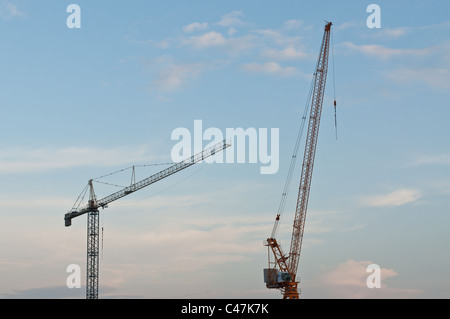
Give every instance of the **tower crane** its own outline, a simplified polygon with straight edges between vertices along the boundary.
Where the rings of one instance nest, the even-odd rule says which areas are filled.
[[[318,137],[321,114],[326,82],[328,67],[328,60],[330,44],[331,22],[326,23],[321,47],[311,87],[311,102],[309,122],[308,127],[298,195],[289,254],[285,254],[275,237],[278,229],[281,213],[284,207],[298,148],[301,135],[302,127],[300,130],[288,175],[279,210],[276,218],[271,237],[266,240],[265,245],[268,246],[269,262],[269,268],[264,269],[264,280],[268,289],[279,289],[283,295],[283,299],[298,299],[299,295],[297,273],[301,250],[306,216]],[[273,263],[270,257],[271,255],[270,250],[274,257]],[[302,121],[306,120],[306,110]]]
[[[94,190],[93,184],[93,180],[89,180],[89,199],[87,204],[84,208],[78,209],[73,209],[64,216],[65,224],[66,228],[72,225],[72,219],[82,215],[87,214],[87,258],[86,299],[98,299],[99,258],[99,208],[107,208],[109,204],[115,201],[163,179],[189,167],[203,160],[220,152],[231,145],[228,141],[224,140],[181,162],[175,164],[151,176],[122,189],[101,199],[97,200]]]

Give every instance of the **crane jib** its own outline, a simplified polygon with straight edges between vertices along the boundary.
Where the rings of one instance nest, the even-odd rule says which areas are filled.
[[[77,211],[73,211],[65,214],[65,227],[71,226],[71,220],[74,218],[87,213],[96,211],[100,208],[106,208],[108,204],[119,199],[135,192],[156,182],[174,174],[195,164],[223,150],[231,145],[230,141],[225,140],[206,149],[199,153],[192,156],[181,162],[175,164],[166,169],[159,172],[147,178],[121,190],[99,200],[90,200],[87,206]]]
[[[311,105],[311,113],[307,136],[301,177],[295,217],[294,222],[294,227],[291,241],[290,254],[290,260],[289,267],[294,278],[297,272],[302,243],[304,229],[307,209],[315,157],[324,95],[327,75],[330,37],[330,30],[331,24],[328,24],[325,29],[322,46],[317,64],[317,70],[321,71],[316,73]]]

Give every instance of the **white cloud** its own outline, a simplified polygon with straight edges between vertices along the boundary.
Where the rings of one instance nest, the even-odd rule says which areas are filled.
[[[204,22],[204,23],[195,22],[183,27],[183,32],[186,33],[191,33],[199,30],[203,30],[208,28],[208,23]]]
[[[153,158],[148,146],[143,145],[128,147],[121,146],[105,149],[86,147],[69,147],[57,148],[45,147],[32,149],[30,148],[14,148],[1,150],[0,155],[0,174],[21,173],[78,167],[87,166],[112,166],[130,163],[149,161]]]
[[[409,68],[400,68],[386,73],[387,77],[394,81],[398,83],[408,83],[413,82],[426,85],[432,88],[443,89],[450,90],[450,72],[448,68],[442,67],[438,67],[434,68],[430,67],[416,68],[417,69]]]
[[[213,30],[204,34],[196,36],[191,36],[190,38],[182,40],[182,45],[190,45],[196,48],[201,49],[226,45],[230,47],[236,46],[237,43],[241,46],[236,39],[226,39],[222,33]],[[242,11],[236,11],[223,15],[220,21],[215,24],[224,27],[228,28],[227,32],[230,37],[237,32],[236,27],[241,26],[246,24],[239,18],[243,15]],[[209,24],[205,22],[205,23],[194,22],[182,28],[184,33],[191,33],[195,31],[199,31],[207,29],[209,26]]]
[[[21,11],[20,11],[16,5],[9,2],[5,2],[0,4],[0,18],[2,18],[6,20],[8,20],[15,17],[22,17],[26,15]]]
[[[419,32],[432,29],[437,29],[442,30],[450,27],[450,22],[448,21],[442,23],[431,25],[419,26],[411,27],[413,26],[403,27],[393,27],[395,28],[384,27],[378,30],[377,31],[377,32],[373,34],[377,37],[382,37],[397,38],[403,36],[407,34]]]
[[[410,56],[423,56],[431,52],[429,49],[396,49],[390,48],[380,45],[373,44],[369,45],[357,45],[351,42],[344,42],[343,46],[353,51],[356,51],[364,54],[365,55],[375,57],[380,59],[385,60],[395,57]]]
[[[192,36],[182,41],[182,45],[187,45],[199,50],[202,50],[216,48],[220,48],[221,52],[225,53],[230,56],[239,56],[247,52],[252,49],[255,45],[255,40],[254,36],[250,35],[245,35],[240,37],[236,37],[226,38],[221,32],[211,31],[204,34],[196,36]],[[236,30],[230,29],[231,33],[230,37]]]
[[[303,21],[294,19],[293,19],[286,21],[284,24],[284,28],[287,30],[296,30],[302,27],[303,27],[304,24]]]
[[[102,243],[101,277],[100,294],[102,298],[119,293],[125,295],[136,295],[148,298],[168,298],[185,294],[191,296],[193,291],[201,297],[208,297],[204,291],[211,289],[220,297],[232,297],[236,294],[252,295],[244,290],[261,285],[260,274],[255,275],[257,280],[249,279],[243,291],[236,292],[233,288],[242,274],[251,276],[260,266],[259,256],[267,253],[261,242],[271,230],[272,219],[255,213],[258,209],[245,214],[237,213],[235,207],[242,207],[242,199],[248,200],[249,193],[244,191],[266,189],[259,183],[243,183],[236,185],[230,182],[230,187],[225,187],[227,194],[225,199],[222,186],[205,192],[195,189],[181,196],[176,191],[137,202],[132,197],[113,203],[108,209],[101,211]],[[64,228],[63,217],[75,198],[68,199],[46,195],[43,199],[34,194],[31,198],[25,194],[9,199],[4,193],[6,200],[0,199],[0,209],[4,207],[2,222],[0,226],[0,274],[4,279],[0,288],[0,296],[16,291],[59,284],[64,285],[68,276],[65,272],[67,265],[74,263],[82,266],[86,261],[86,223],[84,217],[74,222],[71,228]],[[118,291],[108,292],[106,287],[113,287]],[[26,201],[25,205],[20,204],[20,198]],[[182,185],[184,194],[188,185]],[[32,297],[40,297],[37,291]],[[54,298],[59,298],[58,294],[54,293]],[[12,241],[14,246],[6,244]]]
[[[164,41],[160,41],[156,43],[155,42],[155,47],[162,49],[167,49],[169,46],[169,42],[166,40],[162,40]]]
[[[178,90],[188,82],[189,80],[198,76],[202,73],[204,69],[204,65],[201,63],[191,63],[189,64],[172,64],[165,66],[158,70],[155,78],[152,83],[152,89],[156,89],[160,91],[167,92],[172,92]]]
[[[335,26],[334,29],[337,31],[343,30],[356,27],[360,25],[360,23],[353,21],[347,21]]]
[[[294,67],[283,67],[279,64],[275,62],[268,62],[263,64],[255,63],[250,63],[243,65],[243,69],[248,72],[255,73],[262,73],[280,76],[283,77],[291,77],[296,76],[300,74],[299,70]]]
[[[253,261],[257,255],[267,252],[261,244],[265,234],[270,233],[271,223],[267,218],[256,218],[250,214],[246,215],[231,213],[229,203],[238,202],[236,194],[242,194],[242,189],[248,189],[248,185],[239,185],[227,190],[230,200],[223,202],[223,191],[215,191],[205,193],[179,196],[175,195],[159,195],[153,198],[128,205],[122,202],[110,207],[108,214],[114,215],[114,220],[108,220],[105,229],[105,258],[108,258],[109,269],[116,269],[121,280],[120,289],[124,291],[131,288],[136,290],[136,281],[151,284],[151,289],[147,288],[145,294],[149,296],[172,296],[170,291],[179,284],[179,280],[184,277],[183,286],[177,293],[185,294],[196,287],[209,287],[210,283],[205,277],[209,274],[217,278],[212,282],[233,281],[234,269]],[[114,286],[106,277],[102,285]],[[136,227],[135,222],[128,223],[130,218],[139,221],[140,227]],[[128,216],[121,216],[117,211],[126,211]],[[211,212],[210,208],[218,205],[221,207]],[[221,293],[225,295],[229,293],[226,289]],[[195,281],[189,279],[199,275]],[[144,212],[155,212],[149,214]],[[129,216],[140,216],[135,218]]]
[[[267,58],[269,59],[276,60],[287,60],[302,59],[308,57],[308,55],[305,51],[295,48],[292,44],[284,49],[279,49],[267,48],[263,50],[262,55]]]
[[[411,28],[407,27],[395,27],[397,28],[382,27],[381,29],[377,29],[376,32],[372,32],[373,36],[377,38],[384,37],[393,38],[397,38],[401,36],[405,35],[411,31]],[[347,21],[333,27],[336,31],[340,31],[355,28],[361,29],[366,27],[366,22],[358,21]]]
[[[406,34],[410,31],[410,29],[405,27],[398,27],[396,28],[383,28],[376,34],[378,35],[376,36],[385,37],[397,38]]]
[[[231,36],[237,32],[237,30],[236,29],[232,27],[232,28],[229,29],[227,33],[228,33],[229,36]]]
[[[399,275],[395,270],[381,267],[380,277],[381,288],[368,289],[367,284],[367,279],[372,273],[367,271],[367,266],[374,264],[372,261],[356,261],[351,259],[334,267],[324,268],[325,272],[320,276],[315,285],[322,289],[322,295],[329,295],[334,298],[342,298],[346,299],[353,298],[414,298],[421,295],[423,291],[416,289],[394,288],[388,286],[386,282],[390,279]]]
[[[448,67],[450,64],[449,51],[450,53],[450,44],[447,40],[437,45],[416,49],[398,49],[390,48],[380,45],[357,45],[351,42],[346,42],[341,45],[352,52],[359,52],[369,57],[373,57],[385,61],[394,58],[402,58],[405,66],[391,67],[381,73],[386,77],[396,83],[405,84],[411,83],[414,84],[425,85],[431,88],[449,90],[450,88],[450,72]],[[398,28],[385,31],[386,32],[391,32],[393,36],[399,36],[408,31],[408,28]]]
[[[300,44],[300,40],[301,40],[300,36],[289,36],[284,34],[279,31],[274,30],[270,29],[264,29],[262,30],[254,30],[253,33],[257,34],[262,37],[262,39],[266,42],[271,42],[279,46],[299,46]]]
[[[368,266],[374,264],[373,262],[369,261],[361,261],[349,260],[346,262],[338,265],[333,268],[322,275],[322,280],[327,284],[333,286],[352,286],[364,288],[368,288],[366,282],[368,276],[367,269]],[[381,282],[384,282],[387,278],[394,277],[398,275],[394,270],[390,269],[381,269]]]
[[[200,49],[211,47],[220,46],[225,45],[227,41],[222,34],[215,31],[211,31],[209,32],[199,36],[193,36],[188,39],[189,40],[184,41],[184,44],[192,45],[193,46]]]
[[[444,154],[440,154],[442,155],[421,155],[416,158],[413,162],[413,166],[426,165],[450,165],[450,155]]]
[[[27,196],[27,200],[25,201],[21,198],[14,198],[10,197],[6,198],[2,198],[0,202],[0,208],[3,210],[11,210],[19,206],[23,208],[32,209],[40,209],[42,208],[47,209],[51,208],[60,209],[61,207],[66,208],[73,203],[74,199],[72,198],[32,198],[31,196]]]
[[[241,17],[243,16],[243,12],[241,11],[236,11],[223,15],[221,19],[217,24],[224,27],[241,26],[245,24],[239,17]]]
[[[376,207],[394,207],[401,206],[406,204],[415,202],[422,196],[422,192],[418,190],[414,189],[400,189],[385,195],[368,196],[363,198],[360,203],[365,206]]]
[[[284,23],[279,30],[266,29],[262,30],[251,30],[240,36],[234,36],[238,31],[237,26],[248,25],[240,19],[243,15],[242,11],[235,11],[223,16],[220,22],[213,24],[194,22],[185,26],[182,31],[186,34],[205,29],[211,26],[220,26],[228,28],[222,31],[212,30],[201,34],[185,35],[178,38],[180,45],[203,51],[208,55],[208,50],[214,50],[226,55],[228,59],[235,59],[260,49],[260,56],[266,60],[263,64],[253,63],[245,64],[242,68],[248,72],[269,74],[284,77],[291,77],[303,74],[297,68],[281,66],[277,61],[302,59],[309,56],[300,41],[302,37],[296,36],[290,36],[283,33],[303,26],[303,22],[299,20],[289,20]],[[205,62],[199,63],[177,64],[173,62],[169,63],[165,61],[166,66],[158,67],[152,86],[160,91],[173,92],[181,87],[190,79],[201,74],[205,68]],[[219,60],[215,59],[210,65],[216,66]]]

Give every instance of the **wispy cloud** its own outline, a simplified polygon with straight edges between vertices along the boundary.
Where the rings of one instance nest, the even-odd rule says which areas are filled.
[[[400,189],[384,195],[365,196],[361,199],[361,203],[363,206],[376,207],[396,207],[415,202],[422,197],[422,193],[420,190],[412,189],[408,189]]]
[[[52,147],[28,148],[19,147],[1,150],[0,155],[0,174],[22,173],[60,169],[88,166],[110,166],[121,165],[127,163],[150,161],[154,158],[151,154],[149,146],[143,145],[138,146],[121,146],[103,149],[87,147],[70,147],[56,148]]]
[[[380,277],[381,288],[377,289],[369,289],[367,286],[367,278],[371,274],[367,272],[367,267],[374,263],[371,261],[358,261],[351,259],[334,267],[325,268],[323,272],[318,279],[315,285],[321,287],[322,291],[322,295],[328,295],[333,298],[343,298],[347,299],[354,298],[414,298],[419,296],[424,292],[418,289],[402,288],[395,288],[387,285],[390,278],[398,276],[398,273],[393,269],[381,267],[380,271],[381,279]]]
[[[335,30],[338,31],[349,29],[361,26],[362,23],[361,22],[351,21],[346,21],[340,24],[335,26]]]
[[[2,2],[4,3],[0,3],[0,18],[7,20],[17,17],[24,17],[25,15],[16,5],[10,2]]]
[[[244,15],[242,11],[233,11],[233,12],[223,15],[221,19],[217,24],[223,27],[232,27],[241,26],[247,24],[240,18]]]
[[[302,20],[292,19],[287,21],[286,21],[283,26],[286,30],[297,30],[305,26],[303,21]]]
[[[204,70],[204,64],[200,63],[189,63],[185,64],[173,64],[165,66],[158,70],[156,77],[152,82],[151,89],[156,89],[163,92],[173,92],[183,87],[190,80],[200,75]]]
[[[20,206],[21,207],[29,209],[38,209],[45,208],[43,209],[56,208],[61,208],[73,203],[73,198],[34,198],[30,195],[25,202],[22,198],[2,198],[0,204],[0,208],[3,210],[10,210]]]
[[[448,21],[442,23],[430,25],[418,26],[410,26],[388,27],[384,27],[378,30],[374,35],[375,37],[380,38],[384,37],[387,38],[399,38],[399,37],[414,33],[414,32],[418,32],[435,29],[440,29],[442,30],[450,27],[450,22]]]
[[[380,73],[386,78],[398,84],[416,84],[440,90],[450,90],[450,73],[449,69],[450,63],[449,55],[450,51],[450,44],[447,40],[437,45],[422,48],[406,49],[391,48],[386,46],[376,44],[364,45],[358,45],[351,42],[344,42],[341,46],[351,52],[358,52],[370,58],[375,58],[386,63],[387,69]],[[403,32],[407,32],[405,28],[398,28],[385,32],[390,32],[397,33],[397,37]],[[397,59],[402,58],[401,63],[394,66],[388,64],[393,59]]]
[[[195,203],[204,203],[207,208],[223,202],[223,192],[196,194],[181,198],[174,196],[153,198],[147,207],[139,206],[139,211],[158,211],[161,219],[156,216],[141,216],[140,223],[145,224],[151,221],[145,229],[139,230],[118,224],[107,226],[106,233],[115,234],[107,238],[105,254],[115,255],[116,259],[109,264],[118,272],[111,280],[121,276],[124,286],[128,286],[136,280],[148,282],[154,288],[150,289],[161,296],[171,296],[168,287],[176,286],[180,276],[187,277],[183,282],[183,292],[189,291],[189,287],[194,288],[198,286],[209,287],[208,283],[202,282],[202,278],[197,278],[197,282],[188,279],[200,273],[209,273],[221,280],[217,275],[222,267],[228,264],[230,268],[239,265],[245,265],[256,257],[261,251],[261,238],[270,231],[271,225],[268,221],[251,215],[247,216],[224,213],[219,216],[216,211],[212,217],[210,213],[203,213]],[[229,195],[241,193],[243,189],[239,187],[232,189]],[[129,254],[132,260],[132,264],[125,264],[124,261]],[[108,279],[104,279],[106,284],[112,286]],[[126,209],[128,213],[134,214],[132,209]],[[163,285],[160,290],[156,289],[159,285]],[[114,246],[114,251],[107,250]],[[146,251],[140,255],[139,251]]]
[[[381,45],[374,44],[366,45],[358,45],[348,41],[343,43],[342,45],[349,50],[359,52],[365,55],[385,60],[395,57],[412,56],[423,56],[429,53],[431,51],[427,48],[423,49],[399,49],[391,48]]]
[[[208,28],[208,23],[206,22],[203,23],[195,22],[193,23],[192,23],[183,27],[183,32],[186,33],[191,33],[196,31],[203,30]]]
[[[270,44],[275,44],[279,46],[290,46],[294,45],[295,46],[300,44],[301,42],[301,37],[299,36],[292,36],[287,34],[281,30],[267,29],[256,29],[258,30],[253,30],[252,33],[256,34],[261,37],[264,41],[265,43]]]
[[[19,290],[15,290],[11,292],[0,295],[2,299],[58,299],[70,299],[83,298],[84,292],[80,289],[68,289],[67,286],[59,286],[57,287],[49,287],[35,288]],[[106,287],[108,292],[110,290]]]
[[[262,56],[263,56],[269,59],[278,60],[290,60],[303,59],[309,56],[304,49],[297,48],[293,45],[290,45],[285,48],[281,49],[267,48],[262,51]]]
[[[133,199],[126,199],[101,212],[104,230],[101,235],[104,240],[104,258],[102,270],[102,286],[115,288],[115,293],[163,298],[181,294],[190,294],[199,289],[223,283],[236,274],[235,270],[246,266],[266,251],[262,245],[262,238],[270,232],[272,219],[255,213],[241,214],[230,208],[242,204],[241,195],[250,189],[265,189],[260,183],[243,183],[229,186],[225,199],[222,187],[204,192],[191,188],[193,194],[180,196],[171,192],[137,202]],[[67,265],[73,263],[83,265],[86,253],[83,238],[86,226],[84,220],[77,220],[70,229],[64,228],[63,215],[74,201],[48,195],[42,199],[36,195],[22,206],[19,197],[0,204],[3,214],[0,242],[14,241],[14,251],[10,250],[8,245],[1,245],[0,264],[0,273],[3,279],[0,294],[4,296],[16,291],[20,299],[23,291],[37,287],[48,287],[65,283],[66,278],[65,271]],[[234,292],[226,288],[220,291],[221,296],[234,296]],[[34,277],[32,282],[26,280],[38,272],[42,281]],[[175,293],[173,288],[178,286],[183,279],[183,287]],[[34,223],[27,222],[33,216],[40,216]],[[102,289],[103,297],[112,295]],[[32,297],[39,297],[39,291],[34,291]],[[13,279],[6,281],[7,274],[13,275]],[[18,265],[25,268],[18,273]],[[48,280],[47,273],[51,273],[52,280]],[[210,276],[216,278],[211,284]],[[212,212],[210,207],[216,207]]]
[[[224,36],[220,33],[215,31],[211,31],[209,32],[199,36],[193,36],[188,39],[184,41],[184,44],[193,46],[200,49],[211,47],[226,45],[227,41]]]
[[[151,62],[151,74],[152,78],[151,89],[164,94],[172,93],[182,88],[192,80],[202,76],[206,70],[217,70],[226,65],[232,65],[236,61],[244,56],[258,56],[258,61],[249,61],[245,64],[238,63],[244,71],[257,74],[265,74],[277,77],[286,77],[303,76],[303,72],[293,66],[281,65],[280,61],[291,61],[309,58],[310,54],[298,33],[299,27],[303,30],[305,26],[303,21],[293,19],[285,21],[278,29],[260,29],[244,20],[244,15],[242,11],[233,11],[222,16],[219,22],[195,22],[185,25],[182,29],[183,33],[176,37],[160,41],[149,41],[156,47],[163,47],[157,43],[165,43],[163,48],[167,48],[169,43],[174,46],[190,48],[196,53],[201,53],[201,61],[192,60],[188,63],[184,58],[182,63],[175,55],[171,56],[166,55],[155,59]],[[294,30],[295,36],[288,34]]]
[[[182,37],[180,40],[181,45],[190,46],[197,49],[205,49],[219,47],[225,52],[240,53],[244,53],[251,49],[261,49],[264,57],[271,59],[297,59],[307,57],[306,51],[302,45],[300,35],[292,36],[287,34],[287,31],[295,30],[304,25],[302,21],[298,20],[288,20],[277,30],[267,29],[247,28],[246,33],[238,37],[233,36],[238,32],[236,28],[244,25],[248,26],[249,24],[242,21],[239,17],[244,16],[240,10],[226,15],[225,14],[219,23],[213,24],[210,26],[225,26],[229,27],[227,32],[228,38],[222,30],[212,30],[203,34],[187,37]],[[207,28],[209,24],[195,22],[184,27],[185,33],[189,33],[195,30],[202,30]]]
[[[442,89],[450,90],[450,72],[448,68],[444,67],[431,67],[409,68],[405,67],[386,72],[386,76],[390,79],[398,83],[418,83],[422,85],[425,85],[431,88]]]
[[[256,40],[254,36],[248,34],[238,37],[232,37],[233,32],[229,33],[229,37],[225,37],[221,32],[214,31],[210,31],[201,35],[193,36],[186,39],[183,39],[181,44],[185,46],[189,46],[195,49],[200,50],[219,48],[221,53],[231,56],[238,57],[243,53],[247,52],[256,46]]]
[[[450,155],[446,154],[441,154],[437,155],[422,155],[418,156],[413,160],[412,164],[413,166],[428,165],[450,165]]]
[[[385,27],[387,28],[383,28],[378,32],[376,33],[378,37],[398,38],[407,34],[411,31],[411,29],[406,27],[389,28]]]
[[[263,64],[257,63],[252,63],[244,64],[242,68],[246,71],[252,73],[261,73],[283,77],[292,77],[301,74],[297,68],[293,67],[283,67],[279,64],[275,62],[268,62]]]
[[[356,261],[351,259],[334,267],[326,272],[322,276],[322,280],[328,284],[334,286],[354,286],[363,288],[367,288],[366,281],[368,276],[367,269],[368,266],[374,264],[373,262],[369,261]],[[387,279],[398,275],[398,273],[391,269],[386,269],[381,269],[381,281],[383,282]]]

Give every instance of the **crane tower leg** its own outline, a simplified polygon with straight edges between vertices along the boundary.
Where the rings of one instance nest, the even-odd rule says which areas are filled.
[[[98,288],[99,266],[99,211],[95,210],[88,213],[87,230],[87,260],[86,295],[86,299],[98,299]]]

